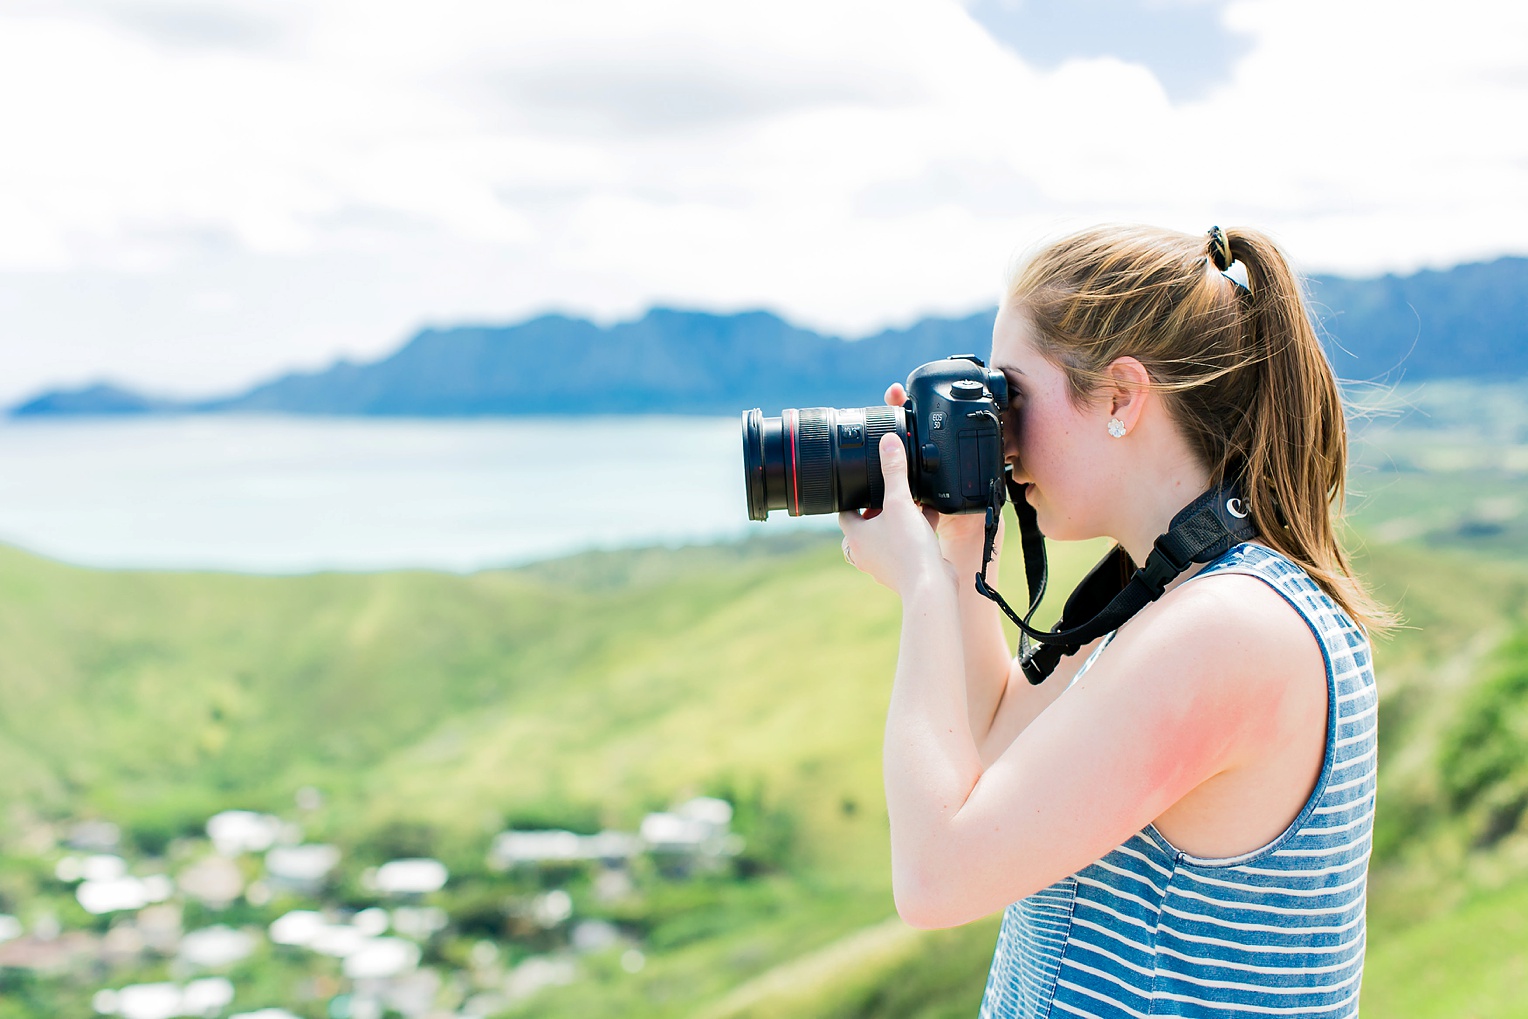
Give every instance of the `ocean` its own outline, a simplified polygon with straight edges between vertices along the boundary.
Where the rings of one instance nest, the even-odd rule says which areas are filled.
[[[0,541],[64,561],[93,567],[218,570],[265,573],[422,568],[463,572],[519,564],[584,550],[736,539],[761,529],[832,528],[832,517],[791,519],[777,512],[764,525],[747,520],[737,418],[624,417],[457,420],[193,416],[8,421],[0,425]]]

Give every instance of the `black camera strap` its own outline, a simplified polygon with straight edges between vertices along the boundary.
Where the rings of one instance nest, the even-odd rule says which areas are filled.
[[[1069,596],[1055,629],[1046,632],[1029,625],[1044,595],[1048,577],[1046,549],[1033,509],[1024,497],[1023,488],[1008,478],[1006,482],[1019,523],[1030,605],[1022,619],[984,578],[992,559],[1003,499],[995,479],[986,517],[983,562],[974,582],[978,592],[995,602],[1020,629],[1019,662],[1030,684],[1043,683],[1063,657],[1117,628],[1163,594],[1167,585],[1194,563],[1208,563],[1258,533],[1234,485],[1219,486],[1204,493],[1172,518],[1168,531],[1157,538],[1145,564],[1138,569],[1123,548],[1117,544],[1092,569]]]

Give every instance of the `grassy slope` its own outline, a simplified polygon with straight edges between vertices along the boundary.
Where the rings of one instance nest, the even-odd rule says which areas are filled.
[[[990,922],[931,936],[881,926],[890,912],[878,746],[899,617],[894,599],[842,565],[835,545],[804,542],[622,555],[592,555],[538,568],[461,578],[422,573],[271,578],[79,571],[0,549],[0,764],[9,778],[0,800],[13,816],[88,811],[125,821],[148,840],[190,826],[221,806],[285,807],[298,784],[315,783],[330,793],[330,808],[312,824],[341,842],[363,840],[392,821],[428,822],[446,839],[474,846],[506,818],[570,813],[630,826],[644,810],[693,792],[729,791],[776,821],[781,867],[774,875],[656,904],[652,964],[635,980],[596,968],[596,980],[537,999],[539,1012],[571,1016],[623,1006],[647,1014],[687,1014],[703,1002],[713,1015],[966,1016],[975,1009],[995,927]],[[1441,966],[1467,967],[1478,993],[1467,1014],[1502,1015],[1522,963],[1507,940],[1526,893],[1514,838],[1472,854],[1468,818],[1450,816],[1436,787],[1436,753],[1459,693],[1477,680],[1479,661],[1523,615],[1521,567],[1403,546],[1375,546],[1364,567],[1416,625],[1379,650],[1386,688],[1381,854],[1375,872],[1368,1002],[1376,1015],[1458,1015],[1455,979],[1440,980],[1415,961],[1431,953]],[[1059,574],[1077,574],[1098,549],[1061,549]],[[1023,589],[1010,569],[1005,588]]]
[[[720,938],[672,922],[654,934],[670,946],[642,977],[647,1008],[669,996],[678,1015],[699,997],[717,997],[768,968],[891,915],[878,749],[899,615],[894,598],[844,566],[832,541],[583,557],[551,566],[463,578],[420,573],[269,578],[77,570],[0,549],[0,680],[9,709],[0,723],[0,759],[15,778],[0,795],[14,818],[99,814],[122,822],[147,846],[196,827],[213,810],[231,806],[283,808],[299,785],[312,783],[330,792],[330,806],[309,824],[320,834],[357,845],[394,822],[429,824],[446,843],[477,846],[508,817],[585,818],[631,827],[644,811],[697,791],[727,792],[775,818],[785,871],[745,889],[717,888],[712,903],[687,904]],[[1057,567],[1075,572],[1096,549],[1063,550]],[[576,989],[565,994],[570,1015],[584,1007]]]
[[[1490,1019],[1522,1016],[1528,997],[1528,880],[1519,879],[1487,895],[1476,895],[1426,922],[1386,931],[1372,938],[1366,969],[1363,999],[1364,1014],[1379,1017],[1401,1016],[1413,1019]]]
[[[573,599],[508,573],[464,578],[427,574],[272,578],[83,571],[0,550],[0,668],[7,708],[0,722],[0,756],[17,777],[3,795],[40,806],[140,817],[162,813],[167,824],[190,823],[206,804],[239,799],[256,806],[289,803],[294,785],[316,778],[344,786],[350,775],[438,725],[539,681],[543,662],[562,659],[576,640],[566,621]]]

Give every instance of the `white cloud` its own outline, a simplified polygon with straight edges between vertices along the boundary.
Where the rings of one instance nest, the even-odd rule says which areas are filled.
[[[0,324],[0,396],[105,375],[182,391],[229,387],[284,365],[379,354],[424,321],[504,320],[552,307],[613,317],[658,301],[714,307],[769,306],[810,323],[857,333],[930,310],[964,311],[991,299],[1009,256],[1041,234],[1100,219],[1148,220],[1200,231],[1215,221],[1268,227],[1306,267],[1361,272],[1439,264],[1528,248],[1528,136],[1528,14],[1518,3],[1471,0],[1442,6],[1369,0],[1235,0],[1224,9],[1228,27],[1255,40],[1228,79],[1194,102],[1173,102],[1149,69],[1111,56],[1069,61],[1048,72],[1027,66],[974,22],[957,0],[793,0],[741,5],[690,0],[474,3],[63,0],[10,5],[0,17]]]

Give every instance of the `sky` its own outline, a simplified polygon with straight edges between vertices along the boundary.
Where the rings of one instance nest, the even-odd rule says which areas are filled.
[[[509,322],[552,310],[615,322],[657,304],[726,311],[766,307],[802,324],[847,336],[992,305],[1011,261],[1041,240],[1090,223],[1140,220],[1200,233],[1215,223],[1267,229],[1305,271],[1369,275],[1528,253],[1528,8],[1518,0],[840,0],[309,0],[0,0],[0,404],[49,388],[107,380],[164,395],[215,395],[286,370],[384,356],[423,326]]]

